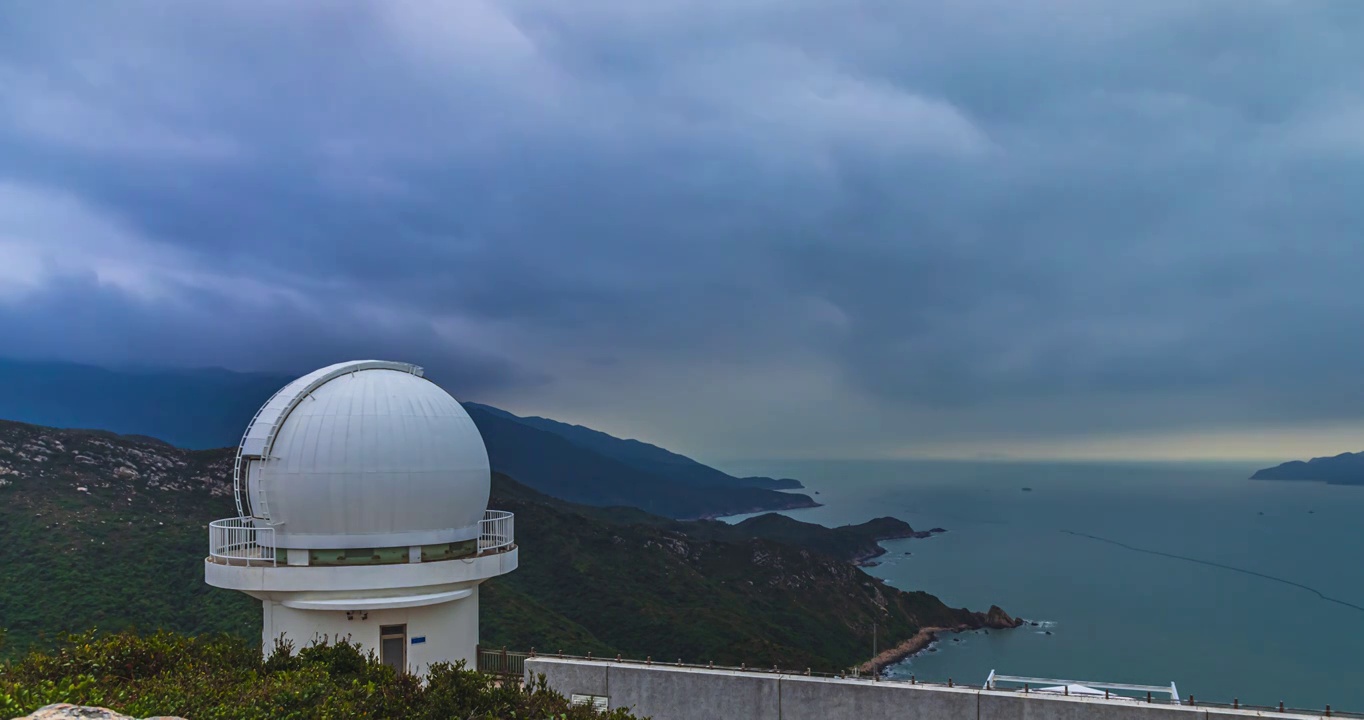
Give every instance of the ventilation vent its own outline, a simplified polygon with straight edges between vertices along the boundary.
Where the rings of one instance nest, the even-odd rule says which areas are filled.
[[[594,710],[605,711],[609,710],[609,700],[608,696],[603,696],[576,694],[570,695],[570,703],[573,705],[582,705],[591,706]]]

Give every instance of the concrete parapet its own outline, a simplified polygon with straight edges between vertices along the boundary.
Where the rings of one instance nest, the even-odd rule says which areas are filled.
[[[651,716],[655,720],[688,720],[692,718],[742,718],[754,720],[779,720],[785,716],[780,705],[779,675],[731,671],[698,669],[693,672],[659,672],[652,666],[618,665],[609,668],[610,706],[634,708],[641,715]]]
[[[1321,717],[1315,714],[1298,714],[1046,694],[1001,691],[861,679],[823,677],[657,664],[531,657],[524,662],[528,676],[544,675],[550,687],[563,694],[605,696],[611,708],[625,707],[656,720],[714,720],[724,718],[752,718],[756,720],[1006,720],[1245,720],[1249,718],[1279,718],[1283,720],[1304,720]]]
[[[1268,711],[1261,711],[1242,709],[1214,708],[1206,708],[1206,720],[1243,720],[1247,718],[1277,718],[1283,720],[1305,720],[1309,718],[1328,718],[1323,714],[1283,713]]]
[[[563,695],[579,694],[583,695],[610,696],[608,681],[608,664],[603,662],[558,660],[543,658],[527,658],[525,662],[525,670],[528,680],[540,675],[545,675],[550,686]]]
[[[1116,699],[1087,698],[1049,694],[996,691],[977,691],[979,720],[1205,720],[1205,712],[1203,708],[1174,705],[1167,703],[1147,703]]]
[[[960,688],[933,688],[926,686],[897,683],[796,676],[784,676],[780,682],[781,720],[828,720],[832,718],[848,718],[852,720],[873,720],[881,718],[958,718],[976,720],[977,699],[975,690]]]

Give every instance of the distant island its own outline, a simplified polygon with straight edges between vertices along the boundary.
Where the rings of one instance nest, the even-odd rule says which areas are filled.
[[[1274,467],[1259,470],[1252,475],[1250,479],[1323,482],[1328,484],[1364,486],[1364,452],[1354,453],[1347,452],[1331,457],[1314,458],[1306,462],[1300,461],[1290,461]]]

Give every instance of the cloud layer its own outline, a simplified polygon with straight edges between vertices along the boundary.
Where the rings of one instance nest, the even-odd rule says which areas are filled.
[[[897,454],[981,446],[1364,422],[1364,388],[1357,371],[1364,344],[1364,45],[1364,7],[1355,2],[1099,2],[833,3],[804,0],[384,3],[118,3],[72,13],[37,3],[0,8],[0,327],[10,355],[299,371],[345,356],[378,355],[419,361],[457,395],[582,421],[715,456]]]

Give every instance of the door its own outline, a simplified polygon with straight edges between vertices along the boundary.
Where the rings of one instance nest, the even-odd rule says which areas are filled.
[[[380,626],[380,659],[381,663],[394,669],[395,673],[402,674],[406,672],[406,659],[405,655],[407,642],[406,625],[386,625]]]

